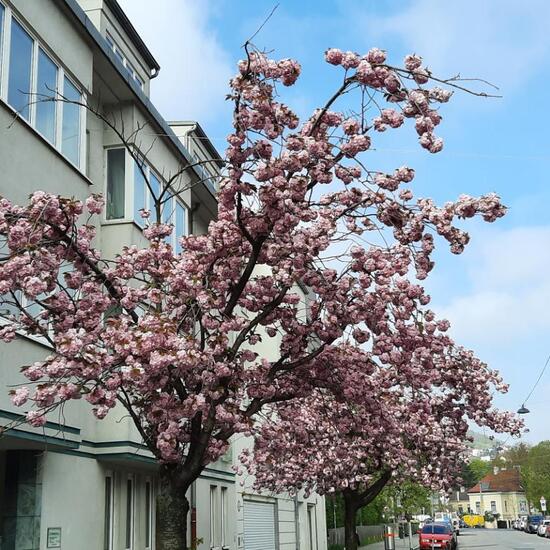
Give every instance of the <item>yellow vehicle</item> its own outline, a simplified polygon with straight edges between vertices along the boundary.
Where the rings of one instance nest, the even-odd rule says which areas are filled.
[[[484,516],[483,515],[473,514],[467,514],[469,515],[464,515],[462,519],[469,527],[483,527],[485,522]]]

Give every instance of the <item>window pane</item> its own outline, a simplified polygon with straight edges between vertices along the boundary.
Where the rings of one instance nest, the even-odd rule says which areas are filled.
[[[152,515],[151,500],[151,486],[150,482],[146,482],[145,485],[145,544],[146,548],[151,548],[151,519]]]
[[[179,239],[183,236],[187,234],[186,217],[186,211],[184,207],[178,202],[176,203],[175,220],[175,227],[176,249],[176,254],[180,254],[182,252],[182,248]]]
[[[139,86],[141,88],[143,88],[143,83],[141,79],[137,76],[135,74],[134,78],[136,82]]]
[[[38,62],[37,89],[36,124],[37,130],[43,134],[52,144],[55,139],[55,124],[56,104],[54,100],[57,86],[57,76],[58,68],[42,49],[39,49]]]
[[[156,215],[155,202],[155,198],[158,198],[160,194],[160,183],[157,177],[151,172],[149,180],[151,188],[153,192],[152,196],[150,191],[148,192],[149,200],[148,209],[152,210],[151,211],[151,221],[155,222],[158,221]]]
[[[127,479],[127,491],[126,514],[126,548],[131,550],[132,546],[132,539],[133,517],[133,483],[131,479]]]
[[[105,514],[104,519],[104,550],[111,550],[111,537],[112,523],[111,525],[112,511],[111,507],[112,503],[112,497],[111,499],[112,490],[112,481],[111,477],[105,477],[105,503],[104,510]]]
[[[140,225],[140,226],[144,226],[144,221],[139,211],[142,209],[146,208],[146,184],[145,179],[138,165],[134,161],[134,221]]]
[[[165,197],[165,201],[162,207],[162,222],[165,224],[173,224],[173,198],[168,192]],[[164,239],[167,244],[172,244],[172,241],[174,233],[171,234]]]
[[[217,545],[217,520],[218,522],[217,513],[217,486],[211,486],[210,489],[210,546],[213,547]]]
[[[1,58],[2,50],[3,40],[4,32],[3,34],[4,24],[4,19],[5,21],[4,14],[5,10],[4,6],[0,3],[0,68],[1,70],[2,61],[2,56]],[[1,76],[1,71],[0,72],[0,78]]]
[[[62,153],[77,166],[79,164],[80,148],[80,112],[81,106],[69,103],[63,103]],[[64,83],[64,89],[63,94],[66,100],[71,101],[81,101],[81,95],[77,88],[65,76]]]
[[[124,218],[125,194],[125,149],[112,149],[107,151],[107,203],[106,207],[107,219],[119,219]]]
[[[221,491],[221,543],[222,547],[225,547],[227,543],[226,537],[227,523],[227,488],[222,486]]]
[[[163,199],[162,214],[162,219],[163,223],[168,224],[172,223],[173,206],[172,197],[169,193],[167,193]]]
[[[31,72],[33,52],[33,40],[15,19],[12,18],[11,31],[11,42],[9,72],[8,103],[20,113],[23,118],[29,120],[29,106],[31,87]]]

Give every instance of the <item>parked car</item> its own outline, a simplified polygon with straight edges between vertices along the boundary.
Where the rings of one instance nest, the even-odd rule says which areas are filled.
[[[436,512],[434,521],[437,523],[447,523],[451,525],[457,537],[460,533],[460,521],[458,515],[450,513],[444,512]]]
[[[546,527],[545,538],[550,538],[550,525],[547,525]]]
[[[525,529],[526,532],[532,534],[537,533],[539,525],[544,521],[544,517],[541,515],[529,515],[527,517]]]
[[[451,525],[445,521],[441,523],[436,523],[426,524],[419,532],[419,550],[431,550],[434,548],[439,548],[449,550],[455,550],[457,546],[456,536]]]
[[[519,524],[518,529],[522,531],[525,531],[526,525],[526,518],[522,518],[519,520]]]
[[[537,530],[537,535],[543,537],[546,535],[547,526],[550,526],[550,519],[544,519],[540,524]]]
[[[512,520],[511,525],[511,527],[515,530],[517,530],[519,527],[519,519],[514,519],[516,520]]]

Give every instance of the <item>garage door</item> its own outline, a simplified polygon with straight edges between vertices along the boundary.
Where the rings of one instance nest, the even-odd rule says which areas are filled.
[[[248,500],[244,500],[244,550],[276,550],[275,511],[275,504]]]

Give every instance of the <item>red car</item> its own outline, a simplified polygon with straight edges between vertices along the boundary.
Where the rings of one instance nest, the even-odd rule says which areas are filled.
[[[455,550],[457,545],[452,526],[446,523],[428,523],[430,524],[425,524],[419,532],[419,549],[422,550],[442,549],[451,550]]]

